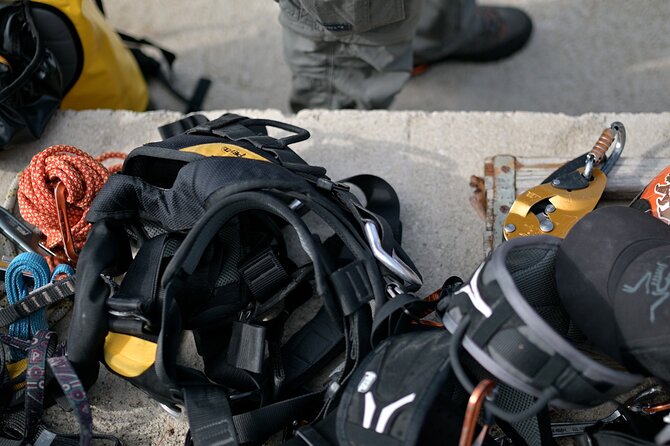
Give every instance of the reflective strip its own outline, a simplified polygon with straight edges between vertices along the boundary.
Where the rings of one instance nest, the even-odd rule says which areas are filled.
[[[379,433],[383,433],[385,429],[388,422],[395,411],[404,406],[414,401],[416,394],[412,393],[391,404],[387,406],[381,411],[377,424],[375,431]]]
[[[482,263],[475,272],[469,284],[465,285],[457,291],[454,295],[458,294],[463,293],[467,294],[474,307],[487,318],[492,315],[492,310],[480,295],[477,284],[479,275],[485,263]]]
[[[364,418],[363,421],[363,428],[368,429],[371,427],[373,417],[376,409],[376,405],[374,401],[374,398],[371,392],[365,394]]]

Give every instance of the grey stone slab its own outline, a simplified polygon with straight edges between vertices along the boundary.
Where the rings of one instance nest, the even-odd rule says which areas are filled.
[[[559,114],[512,112],[409,112],[307,111],[286,117],[276,110],[240,110],[249,116],[279,119],[307,128],[313,134],[311,139],[294,147],[309,163],[326,166],[334,179],[361,173],[371,173],[384,177],[396,188],[401,201],[404,226],[404,245],[425,277],[424,295],[432,292],[450,275],[468,276],[482,259],[482,237],[485,226],[467,201],[470,195],[469,178],[471,174],[483,175],[484,158],[502,153],[527,156],[560,156],[571,157],[590,149],[604,127],[614,120],[623,121],[628,131],[628,140],[623,155],[649,158],[670,156],[670,113],[654,114],[588,114],[575,117]],[[161,111],[141,114],[128,112],[87,111],[83,112],[61,112],[54,118],[41,141],[18,144],[0,153],[0,191],[6,190],[15,174],[25,167],[32,155],[51,144],[70,144],[94,154],[109,150],[127,151],[145,142],[160,139],[156,127],[180,117],[177,113]],[[105,373],[90,393],[96,430],[121,435],[130,444],[178,445],[182,443],[186,425],[168,416],[139,391],[120,379]],[[56,425],[68,430],[73,428],[69,415],[52,408],[49,419]],[[206,112],[211,119],[223,112]]]

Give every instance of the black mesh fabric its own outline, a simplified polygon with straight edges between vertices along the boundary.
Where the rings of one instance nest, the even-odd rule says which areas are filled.
[[[534,397],[504,384],[500,383],[497,388],[498,392],[496,399],[496,404],[503,409],[512,412],[517,412],[531,406],[535,401]],[[517,434],[525,441],[528,446],[539,446],[543,445],[540,427],[540,420],[536,417],[532,417],[518,423],[513,424],[512,427]]]
[[[506,265],[517,287],[522,295],[538,314],[555,330],[566,338],[570,327],[570,320],[562,305],[558,294],[554,271],[554,267],[557,251],[555,247],[550,248],[532,247],[521,247],[510,250],[505,260]]]
[[[549,427],[549,423],[545,413],[535,417],[529,418],[521,422],[509,425],[499,420],[497,422],[507,435],[513,437],[516,444],[531,446],[542,446],[543,431],[547,431]],[[498,382],[497,389],[497,393],[495,397],[495,404],[505,410],[513,413],[522,411],[528,408],[535,402],[535,398],[528,394],[522,392],[501,382]],[[468,354],[464,353],[461,357],[462,363],[474,378],[478,381],[485,379],[496,379],[491,374],[478,363]]]
[[[227,157],[210,157],[192,162],[181,169],[172,188],[166,189],[155,187],[136,177],[122,174],[112,175],[95,199],[87,216],[88,221],[93,223],[105,218],[132,219],[139,217],[150,221],[159,222],[161,226],[170,231],[180,231],[189,229],[205,211],[209,199],[218,199],[237,192],[268,188],[306,192],[311,188],[307,182],[281,166],[267,162]]]
[[[226,248],[224,252],[224,259],[220,274],[215,283],[215,287],[221,287],[232,283],[239,282],[240,278],[240,274],[238,268],[241,258],[241,240],[239,234],[239,220],[235,219],[219,232],[218,237]]]

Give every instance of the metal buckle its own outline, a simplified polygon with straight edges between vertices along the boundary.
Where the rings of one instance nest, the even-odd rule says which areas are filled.
[[[121,311],[109,309],[107,309],[108,314],[114,316],[118,318],[123,318],[135,320],[139,321],[143,323],[143,329],[150,330],[152,326],[151,321],[147,318],[141,314],[129,311]]]
[[[160,407],[167,413],[171,416],[176,419],[182,419],[185,412],[185,408],[177,404],[174,404],[171,406],[162,403],[158,403],[159,407]]]
[[[390,254],[383,249],[379,232],[374,222],[368,219],[363,219],[365,236],[375,258],[399,278],[414,285],[421,286],[422,282],[421,278],[407,265],[400,259],[394,253]]]

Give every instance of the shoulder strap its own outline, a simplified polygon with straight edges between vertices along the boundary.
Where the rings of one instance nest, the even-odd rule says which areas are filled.
[[[145,38],[138,38],[122,32],[116,31],[120,38],[124,41],[136,60],[144,77],[148,81],[155,78],[158,81],[177,99],[185,105],[185,113],[202,110],[204,100],[211,85],[211,80],[204,77],[200,77],[192,94],[188,97],[178,90],[175,87],[170,79],[161,68],[161,62],[142,51],[141,46],[145,45],[157,49],[171,74],[173,64],[176,59],[176,55],[170,51]],[[104,16],[105,14],[103,0],[95,0],[96,4]]]

